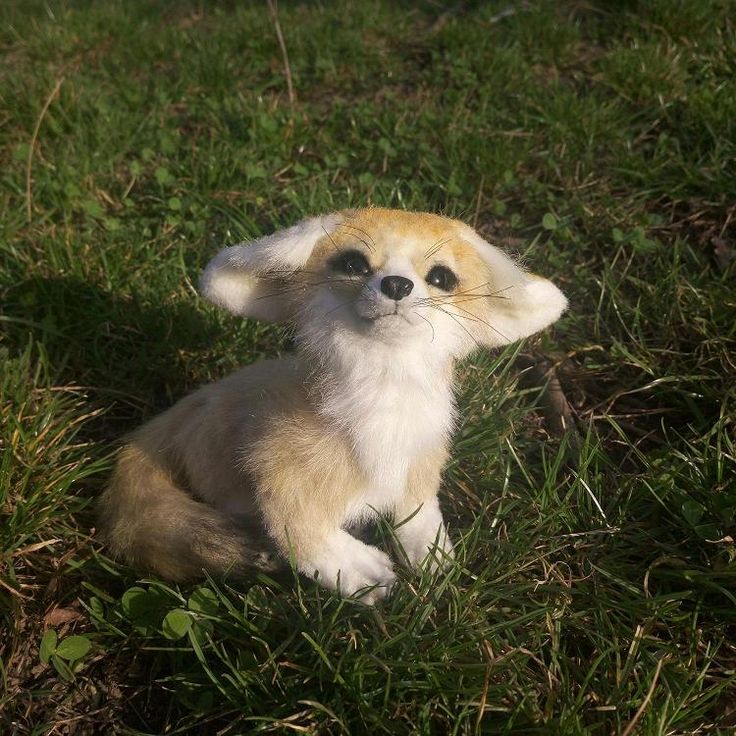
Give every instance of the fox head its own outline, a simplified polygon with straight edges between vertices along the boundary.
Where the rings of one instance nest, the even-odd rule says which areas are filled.
[[[457,220],[431,214],[368,207],[306,219],[292,227],[254,241],[225,248],[207,265],[200,286],[206,299],[238,315],[275,322],[295,321],[298,335],[310,335],[318,340],[331,333],[387,344],[399,349],[420,349],[456,358],[466,355],[475,345],[501,346],[537,332],[558,319],[567,306],[567,299],[551,281],[527,272],[502,251],[484,240],[470,227]]]

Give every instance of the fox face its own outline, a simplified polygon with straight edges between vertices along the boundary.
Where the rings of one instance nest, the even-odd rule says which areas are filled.
[[[568,303],[560,291],[548,280],[527,273],[499,249],[484,241],[471,227],[442,216],[376,208],[369,208],[307,219],[292,228],[254,242],[225,249],[210,263],[203,277],[202,290],[205,297],[237,314],[273,321],[295,321],[298,335],[323,345],[330,334],[403,351],[418,351],[446,358],[461,358],[477,345],[500,346],[538,331],[558,318]]]
[[[486,270],[481,259],[458,238],[441,218],[434,219],[390,216],[381,219],[371,212],[342,223],[327,237],[317,244],[304,270],[317,274],[318,288],[306,295],[303,318],[306,323],[320,323],[323,329],[346,329],[368,341],[391,346],[404,352],[411,349],[446,355],[458,355],[465,340],[474,340],[473,323],[483,318],[472,302],[483,295],[482,279]]]

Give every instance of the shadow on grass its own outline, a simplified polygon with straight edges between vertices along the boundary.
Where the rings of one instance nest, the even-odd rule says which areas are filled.
[[[39,346],[41,368],[54,383],[82,386],[102,395],[115,394],[135,405],[144,405],[157,410],[169,405],[183,389],[187,355],[199,353],[207,348],[212,325],[192,304],[145,305],[135,296],[113,294],[97,286],[72,277],[64,278],[32,278],[17,284],[7,292],[4,310],[10,353],[22,350],[30,339]]]

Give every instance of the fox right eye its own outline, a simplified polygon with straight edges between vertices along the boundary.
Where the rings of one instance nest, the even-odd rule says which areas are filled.
[[[330,264],[333,270],[350,276],[366,276],[372,273],[368,260],[360,251],[354,250],[351,250],[340,253],[331,260]]]

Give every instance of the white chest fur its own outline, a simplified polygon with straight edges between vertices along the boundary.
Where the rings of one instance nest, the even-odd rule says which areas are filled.
[[[357,462],[367,481],[366,487],[351,509],[348,515],[360,515],[369,507],[386,511],[404,493],[410,466],[415,459],[443,444],[452,429],[454,410],[450,368],[404,347],[373,344],[368,351],[351,341],[349,345],[340,345],[330,363],[328,377],[321,382],[320,412],[349,437]]]

